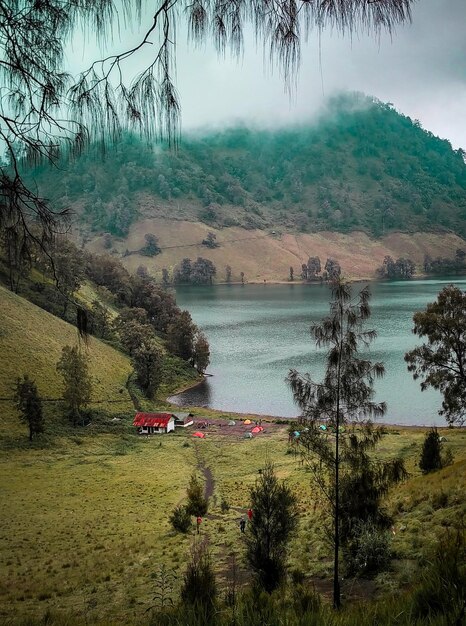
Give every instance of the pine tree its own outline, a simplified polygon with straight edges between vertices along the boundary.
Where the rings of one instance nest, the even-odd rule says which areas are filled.
[[[283,579],[286,571],[286,557],[288,544],[292,534],[296,528],[298,515],[295,496],[284,482],[280,482],[277,478],[272,463],[267,463],[261,472],[255,485],[251,490],[251,507],[253,514],[248,527],[246,560],[255,574],[260,585],[269,593],[277,587]]]
[[[16,407],[20,413],[20,419],[28,424],[29,432],[29,439],[31,442],[34,436],[43,432],[43,419],[41,399],[40,399],[37,388],[34,382],[25,374],[22,379],[18,377],[15,387],[15,403]]]
[[[419,466],[423,473],[427,473],[442,468],[441,449],[440,437],[436,428],[432,428],[426,435],[424,440]]]
[[[82,411],[90,401],[92,386],[92,382],[88,370],[88,362],[84,355],[77,346],[64,346],[61,357],[57,364],[57,370],[62,374],[64,385],[63,399],[65,403],[69,417],[75,427],[82,416]]]
[[[194,472],[191,477],[187,491],[188,503],[186,508],[189,513],[194,516],[203,516],[207,513],[208,507],[208,500],[204,496],[203,486]]]
[[[323,466],[329,469],[327,473],[314,471],[314,477],[329,501],[333,517],[334,569],[334,581],[333,600],[335,609],[340,607],[339,556],[341,532],[340,474],[342,458],[341,453],[341,428],[346,422],[383,415],[386,409],[385,403],[375,403],[373,384],[375,378],[383,376],[385,371],[382,363],[374,363],[360,356],[360,347],[369,345],[376,337],[375,330],[364,330],[364,324],[370,316],[370,293],[367,286],[353,299],[350,286],[338,277],[332,284],[332,299],[330,305],[330,315],[320,323],[313,324],[311,328],[317,347],[328,347],[324,380],[320,383],[313,380],[309,374],[302,375],[295,370],[290,370],[288,377],[295,401],[301,409],[308,430],[297,440],[304,454],[310,461],[312,467]],[[320,420],[326,420],[328,428],[334,432],[334,439],[329,439],[319,427]]]

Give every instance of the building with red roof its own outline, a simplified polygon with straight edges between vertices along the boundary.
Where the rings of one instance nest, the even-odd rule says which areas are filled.
[[[137,412],[133,422],[133,426],[137,427],[139,434],[146,434],[144,435],[167,433],[175,430],[175,417],[169,413],[151,413]]]

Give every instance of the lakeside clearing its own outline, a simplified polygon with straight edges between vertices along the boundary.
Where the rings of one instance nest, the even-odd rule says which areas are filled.
[[[62,430],[55,438],[29,446],[24,427],[17,428],[0,459],[0,482],[7,507],[2,507],[0,545],[2,580],[0,588],[0,619],[14,625],[27,616],[41,616],[49,610],[77,615],[85,623],[142,623],[149,607],[153,606],[159,568],[164,564],[178,576],[172,593],[176,595],[194,534],[179,535],[170,528],[169,515],[174,506],[183,502],[190,474],[197,470],[202,478],[209,469],[211,495],[209,512],[201,526],[202,537],[208,541],[221,588],[225,586],[232,554],[236,555],[243,580],[249,580],[242,557],[244,547],[237,524],[249,504],[249,491],[267,457],[273,460],[278,476],[287,480],[299,499],[300,524],[290,552],[290,567],[301,570],[325,593],[331,570],[331,556],[325,537],[320,503],[309,474],[288,446],[288,426],[278,423],[264,423],[265,432],[249,440],[243,439],[244,425],[229,431],[227,420],[213,419],[205,440],[195,441],[192,428],[164,436],[139,437],[131,426],[132,415],[111,426],[114,432],[103,432],[94,427]],[[447,429],[445,434],[455,456],[455,463],[437,473],[422,477],[416,465],[426,428],[388,428],[378,452],[383,458],[401,454],[412,476],[389,495],[387,505],[396,518],[393,545],[396,556],[392,572],[375,580],[371,593],[407,587],[415,574],[422,554],[438,536],[465,512],[464,491],[466,472],[466,429]],[[196,415],[196,421],[210,416],[208,411]],[[358,583],[353,584],[357,596]]]

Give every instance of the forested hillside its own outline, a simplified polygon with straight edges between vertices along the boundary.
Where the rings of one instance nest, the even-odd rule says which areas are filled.
[[[201,221],[215,227],[234,226],[263,229],[278,226],[299,232],[363,230],[377,237],[392,230],[413,231],[452,230],[461,235],[466,235],[466,168],[464,150],[454,151],[448,141],[439,139],[423,129],[418,122],[400,114],[392,106],[355,93],[330,100],[325,113],[311,124],[274,130],[256,130],[240,127],[203,135],[184,135],[176,153],[165,146],[150,147],[128,134],[116,147],[108,146],[103,159],[97,158],[101,147],[96,145],[84,155],[60,169],[43,167],[32,172],[44,194],[64,206],[72,206],[77,210],[81,224],[93,230],[126,237],[132,222],[149,217],[163,217]]]

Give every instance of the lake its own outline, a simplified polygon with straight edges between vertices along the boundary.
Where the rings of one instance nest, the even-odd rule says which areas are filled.
[[[294,403],[285,379],[290,368],[309,373],[318,380],[322,377],[324,365],[324,351],[316,349],[309,331],[311,323],[327,315],[329,310],[329,288],[324,285],[303,285],[298,283],[286,285],[223,285],[207,287],[184,287],[177,289],[177,304],[191,313],[194,321],[207,335],[211,349],[211,363],[207,371],[211,375],[202,384],[172,398],[177,404],[208,407],[228,411],[263,414],[286,417],[297,416],[299,411]],[[441,403],[441,395],[432,389],[421,393],[419,384],[407,370],[403,357],[406,351],[419,344],[419,338],[412,334],[412,317],[414,312],[425,308],[426,304],[435,300],[443,286],[452,283],[465,290],[466,278],[448,278],[371,284],[371,301],[372,315],[366,328],[374,328],[379,335],[370,348],[370,359],[385,362],[386,376],[376,384],[376,401],[386,400],[388,407],[384,422],[411,425],[445,425],[444,419],[437,414]],[[353,285],[353,291],[362,288],[363,283]]]

